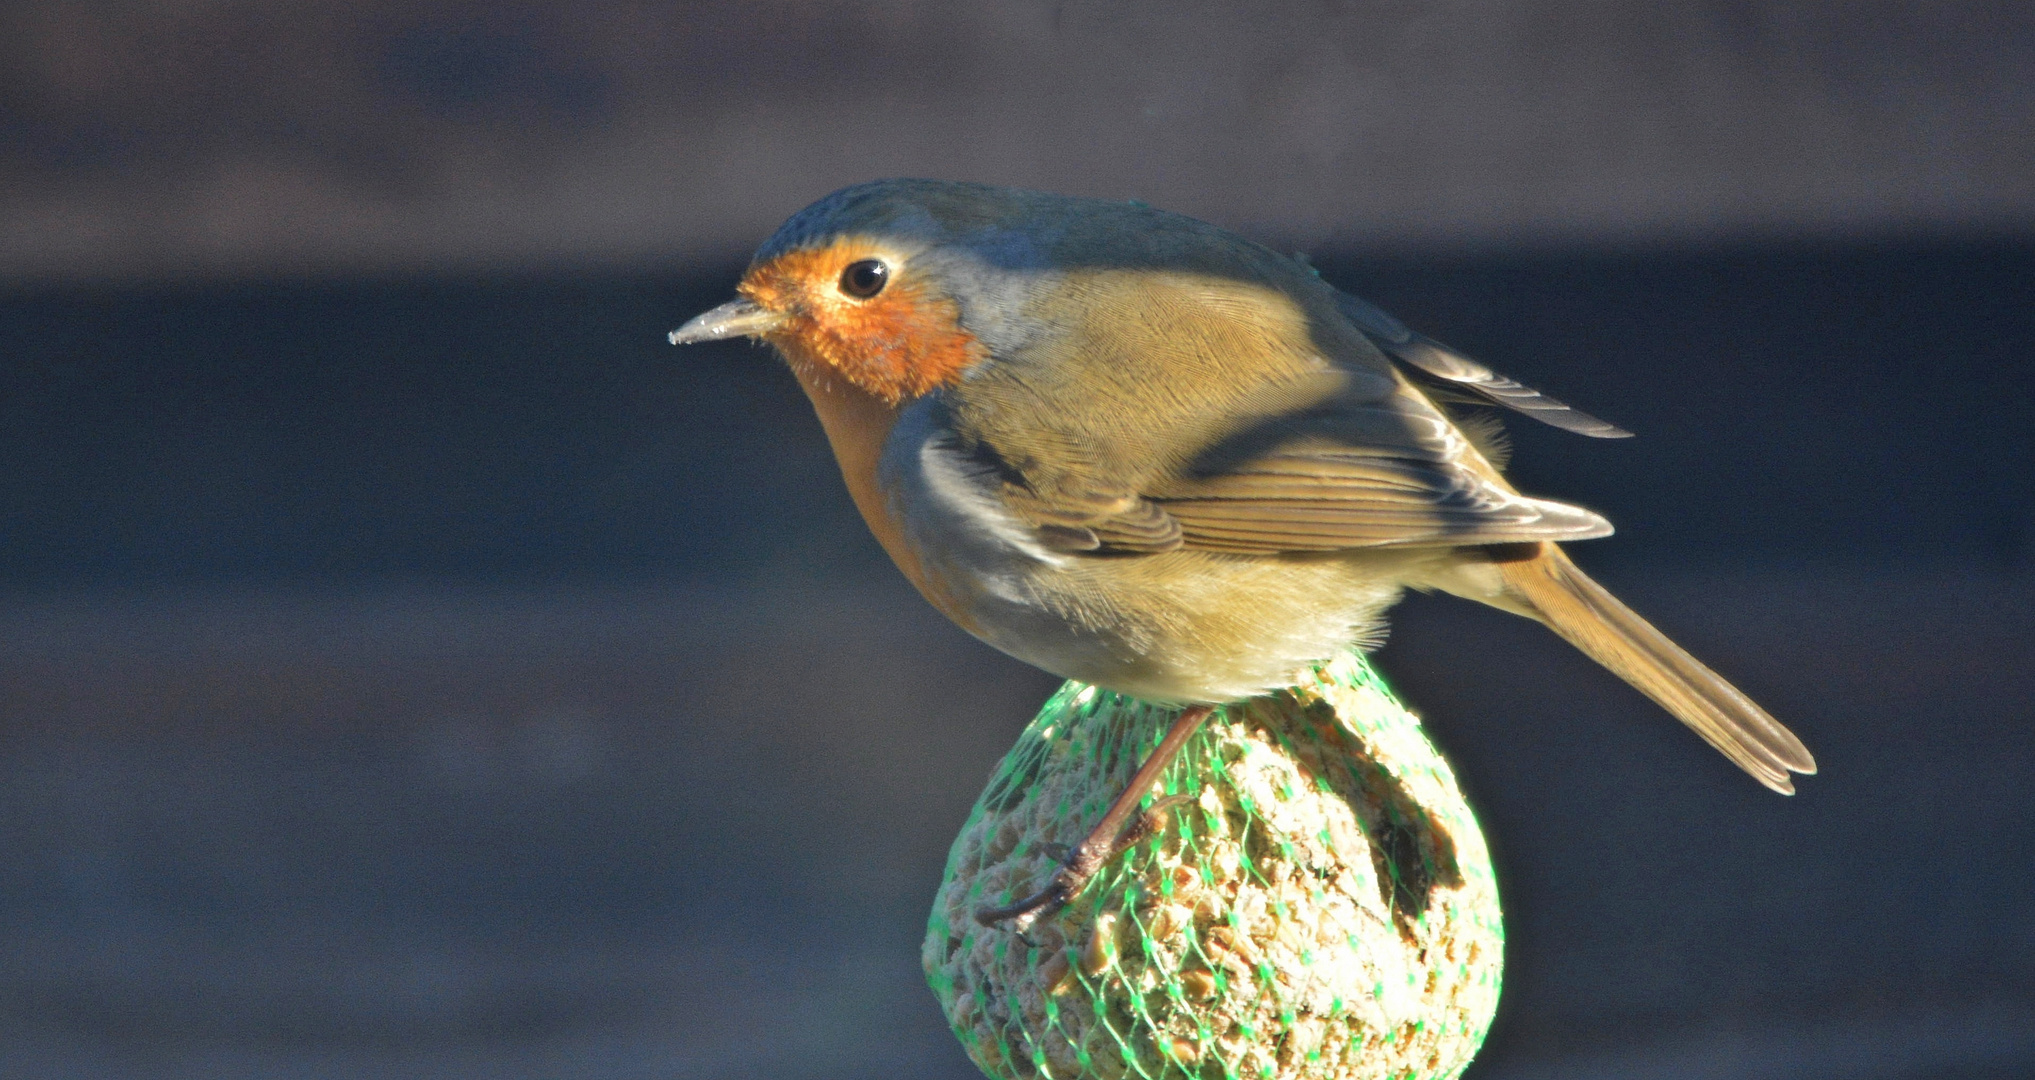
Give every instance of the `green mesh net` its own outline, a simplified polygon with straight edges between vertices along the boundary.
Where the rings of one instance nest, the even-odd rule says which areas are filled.
[[[1000,1078],[1445,1078],[1458,1076],[1481,1043],[1498,1000],[1503,937],[1497,894],[1485,843],[1446,762],[1359,654],[1325,663],[1291,691],[1218,710],[1192,739],[1149,799],[1157,829],[1110,863],[1067,907],[1020,932],[979,923],[975,913],[1033,893],[1101,815],[1178,713],[1073,682],[1053,695],[996,770],[951,851],[923,950],[926,974],[958,1037],[985,1073]]]

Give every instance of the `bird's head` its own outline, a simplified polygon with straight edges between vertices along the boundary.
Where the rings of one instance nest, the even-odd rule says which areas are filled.
[[[746,335],[774,344],[803,378],[837,378],[895,406],[950,384],[990,353],[971,323],[979,322],[984,299],[1000,291],[987,279],[991,274],[977,254],[985,234],[1013,210],[1002,189],[924,181],[877,181],[836,192],[791,218],[760,248],[736,289],[740,297],[697,317],[669,336],[674,345]]]
[[[1131,202],[1083,198],[968,183],[924,180],[880,180],[840,190],[794,215],[760,248],[737,288],[740,297],[692,320],[669,336],[674,345],[748,335],[776,345],[809,386],[838,378],[894,406],[956,383],[972,368],[994,356],[1012,356],[1067,328],[1071,299],[1098,295],[1091,284],[1113,274],[1165,272],[1174,281],[1268,283],[1323,290],[1300,266],[1203,223]]]

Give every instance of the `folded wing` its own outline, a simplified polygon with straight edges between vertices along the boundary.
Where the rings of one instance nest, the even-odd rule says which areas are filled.
[[[1185,546],[1207,550],[1259,553],[1377,547],[1448,546],[1584,539],[1609,535],[1613,526],[1598,514],[1568,504],[1525,497],[1487,478],[1466,463],[1467,443],[1438,413],[1404,395],[1383,401],[1338,408],[1299,422],[1286,438],[1246,436],[1212,452],[1201,465],[1152,486],[1144,495],[1178,522]]]

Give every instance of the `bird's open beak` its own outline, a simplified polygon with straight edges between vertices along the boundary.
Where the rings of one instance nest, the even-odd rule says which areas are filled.
[[[785,317],[780,313],[767,310],[747,299],[738,299],[723,304],[694,318],[669,334],[669,341],[675,345],[714,341],[734,336],[756,336],[766,334],[784,325]]]

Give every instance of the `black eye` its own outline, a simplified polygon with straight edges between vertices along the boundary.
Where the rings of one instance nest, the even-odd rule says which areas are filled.
[[[873,259],[865,259],[849,264],[843,271],[839,280],[839,287],[842,292],[852,297],[866,299],[873,297],[882,291],[888,280],[889,270],[884,262]]]

